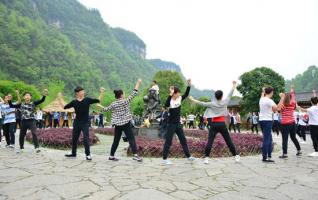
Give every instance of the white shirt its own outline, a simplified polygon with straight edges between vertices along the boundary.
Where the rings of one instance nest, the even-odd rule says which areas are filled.
[[[189,116],[188,114],[188,120],[190,121],[194,121],[195,119],[195,115],[190,114]]]
[[[278,113],[274,113],[273,115],[273,119],[274,121],[278,121],[279,119],[279,114]]]
[[[311,107],[307,109],[308,114],[309,118],[309,123],[307,124],[312,125],[317,125],[318,127],[318,106],[311,106]]]
[[[299,122],[297,120],[299,117],[299,113],[295,111],[294,114],[295,124],[297,125]]]
[[[260,121],[272,121],[273,117],[273,111],[272,107],[276,105],[274,101],[271,99],[267,97],[262,97],[259,102],[260,107],[259,120]]]
[[[43,118],[43,112],[42,111],[38,111],[37,114],[37,118],[36,116],[37,120],[42,120]]]
[[[304,123],[306,122],[303,120],[305,120],[304,116],[305,114],[304,113],[300,113],[299,116],[299,125],[304,126],[308,125],[306,124],[308,123]]]
[[[156,92],[158,95],[159,91],[159,86],[158,85],[154,85],[150,88],[157,91]]]

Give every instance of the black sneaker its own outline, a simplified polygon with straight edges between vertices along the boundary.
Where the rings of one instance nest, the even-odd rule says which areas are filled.
[[[108,159],[111,161],[119,161],[119,159],[115,157],[109,157]]]
[[[301,156],[302,154],[302,152],[300,151],[298,152],[297,152],[296,156]]]
[[[282,154],[284,155],[279,156],[280,159],[287,159],[288,157],[289,156]]]
[[[38,153],[40,153],[42,151],[38,148],[36,148],[35,152]]]
[[[65,154],[65,157],[70,158],[75,158],[76,156],[76,154]]]
[[[265,159],[261,160],[265,163],[275,163],[275,161],[270,159],[267,159],[263,160]]]

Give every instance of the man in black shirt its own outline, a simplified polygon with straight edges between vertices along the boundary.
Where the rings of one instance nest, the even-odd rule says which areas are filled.
[[[185,155],[188,159],[190,161],[194,161],[195,159],[196,158],[192,157],[189,151],[186,138],[184,134],[182,126],[180,122],[181,106],[182,101],[186,99],[188,96],[190,91],[191,83],[191,79],[189,79],[188,82],[188,86],[184,95],[180,96],[180,90],[178,87],[172,86],[170,88],[170,94],[167,99],[165,105],[165,107],[169,108],[168,121],[167,129],[166,138],[163,150],[163,164],[167,165],[171,165],[173,163],[167,159],[168,157],[170,147],[173,139],[174,133],[176,133],[182,146]]]
[[[100,101],[104,93],[104,89],[102,87],[100,90],[100,95],[98,99],[94,99],[87,97],[85,97],[85,93],[83,88],[81,87],[76,87],[74,91],[76,95],[76,99],[72,101],[68,104],[64,106],[64,109],[74,108],[75,109],[76,117],[74,121],[72,137],[72,153],[70,154],[66,154],[65,157],[76,157],[77,146],[79,138],[81,131],[83,132],[84,142],[85,152],[86,156],[86,160],[92,160],[92,158],[90,154],[89,133],[89,108],[91,104],[100,103]]]

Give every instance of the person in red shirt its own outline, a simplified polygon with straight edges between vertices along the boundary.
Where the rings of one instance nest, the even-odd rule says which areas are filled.
[[[278,110],[281,111],[281,117],[282,137],[282,142],[283,154],[278,158],[284,159],[288,158],[287,154],[288,144],[288,140],[289,134],[291,139],[296,147],[297,151],[297,156],[301,156],[302,152],[301,153],[301,148],[298,141],[296,137],[296,126],[295,122],[294,111],[296,107],[296,102],[294,88],[292,85],[290,92],[291,93],[281,93],[280,96],[281,97],[280,101],[278,105]]]

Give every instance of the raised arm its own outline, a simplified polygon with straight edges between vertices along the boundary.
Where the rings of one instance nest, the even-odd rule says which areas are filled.
[[[280,96],[280,100],[277,106],[277,110],[279,111],[283,108],[284,104],[283,106],[285,98],[285,93],[280,93],[279,96]]]
[[[131,94],[126,100],[127,103],[131,102],[138,94],[138,92],[140,85],[142,81],[143,80],[139,79],[138,80],[134,88],[134,89]]]
[[[225,100],[225,102],[228,102],[226,103],[230,102],[231,98],[232,97],[235,90],[237,86],[237,82],[235,81],[232,82],[232,87],[228,95]]]
[[[290,93],[291,97],[291,103],[296,104],[296,100],[295,93],[294,85],[291,85]]]
[[[189,99],[190,101],[196,104],[206,107],[210,107],[212,104],[212,102],[203,102],[195,99],[194,97],[190,96]]]
[[[21,97],[19,91],[20,90],[16,90],[17,99],[18,99],[17,103],[20,104],[22,102]]]
[[[265,96],[265,87],[262,88],[261,98]]]
[[[189,95],[192,83],[191,79],[190,78],[187,82],[188,85],[186,90],[184,94],[182,96],[182,100],[186,99]]]
[[[2,97],[0,97],[0,103],[4,103],[4,99],[3,101]]]
[[[13,104],[11,100],[11,99],[8,101],[10,108],[21,108],[21,103]]]
[[[40,99],[42,100],[36,101],[34,103],[35,107],[36,106],[44,102],[46,98],[46,97],[48,94],[48,90],[46,89],[44,89],[42,98]]]
[[[312,92],[313,92],[313,97],[317,97],[316,90],[314,88]]]

